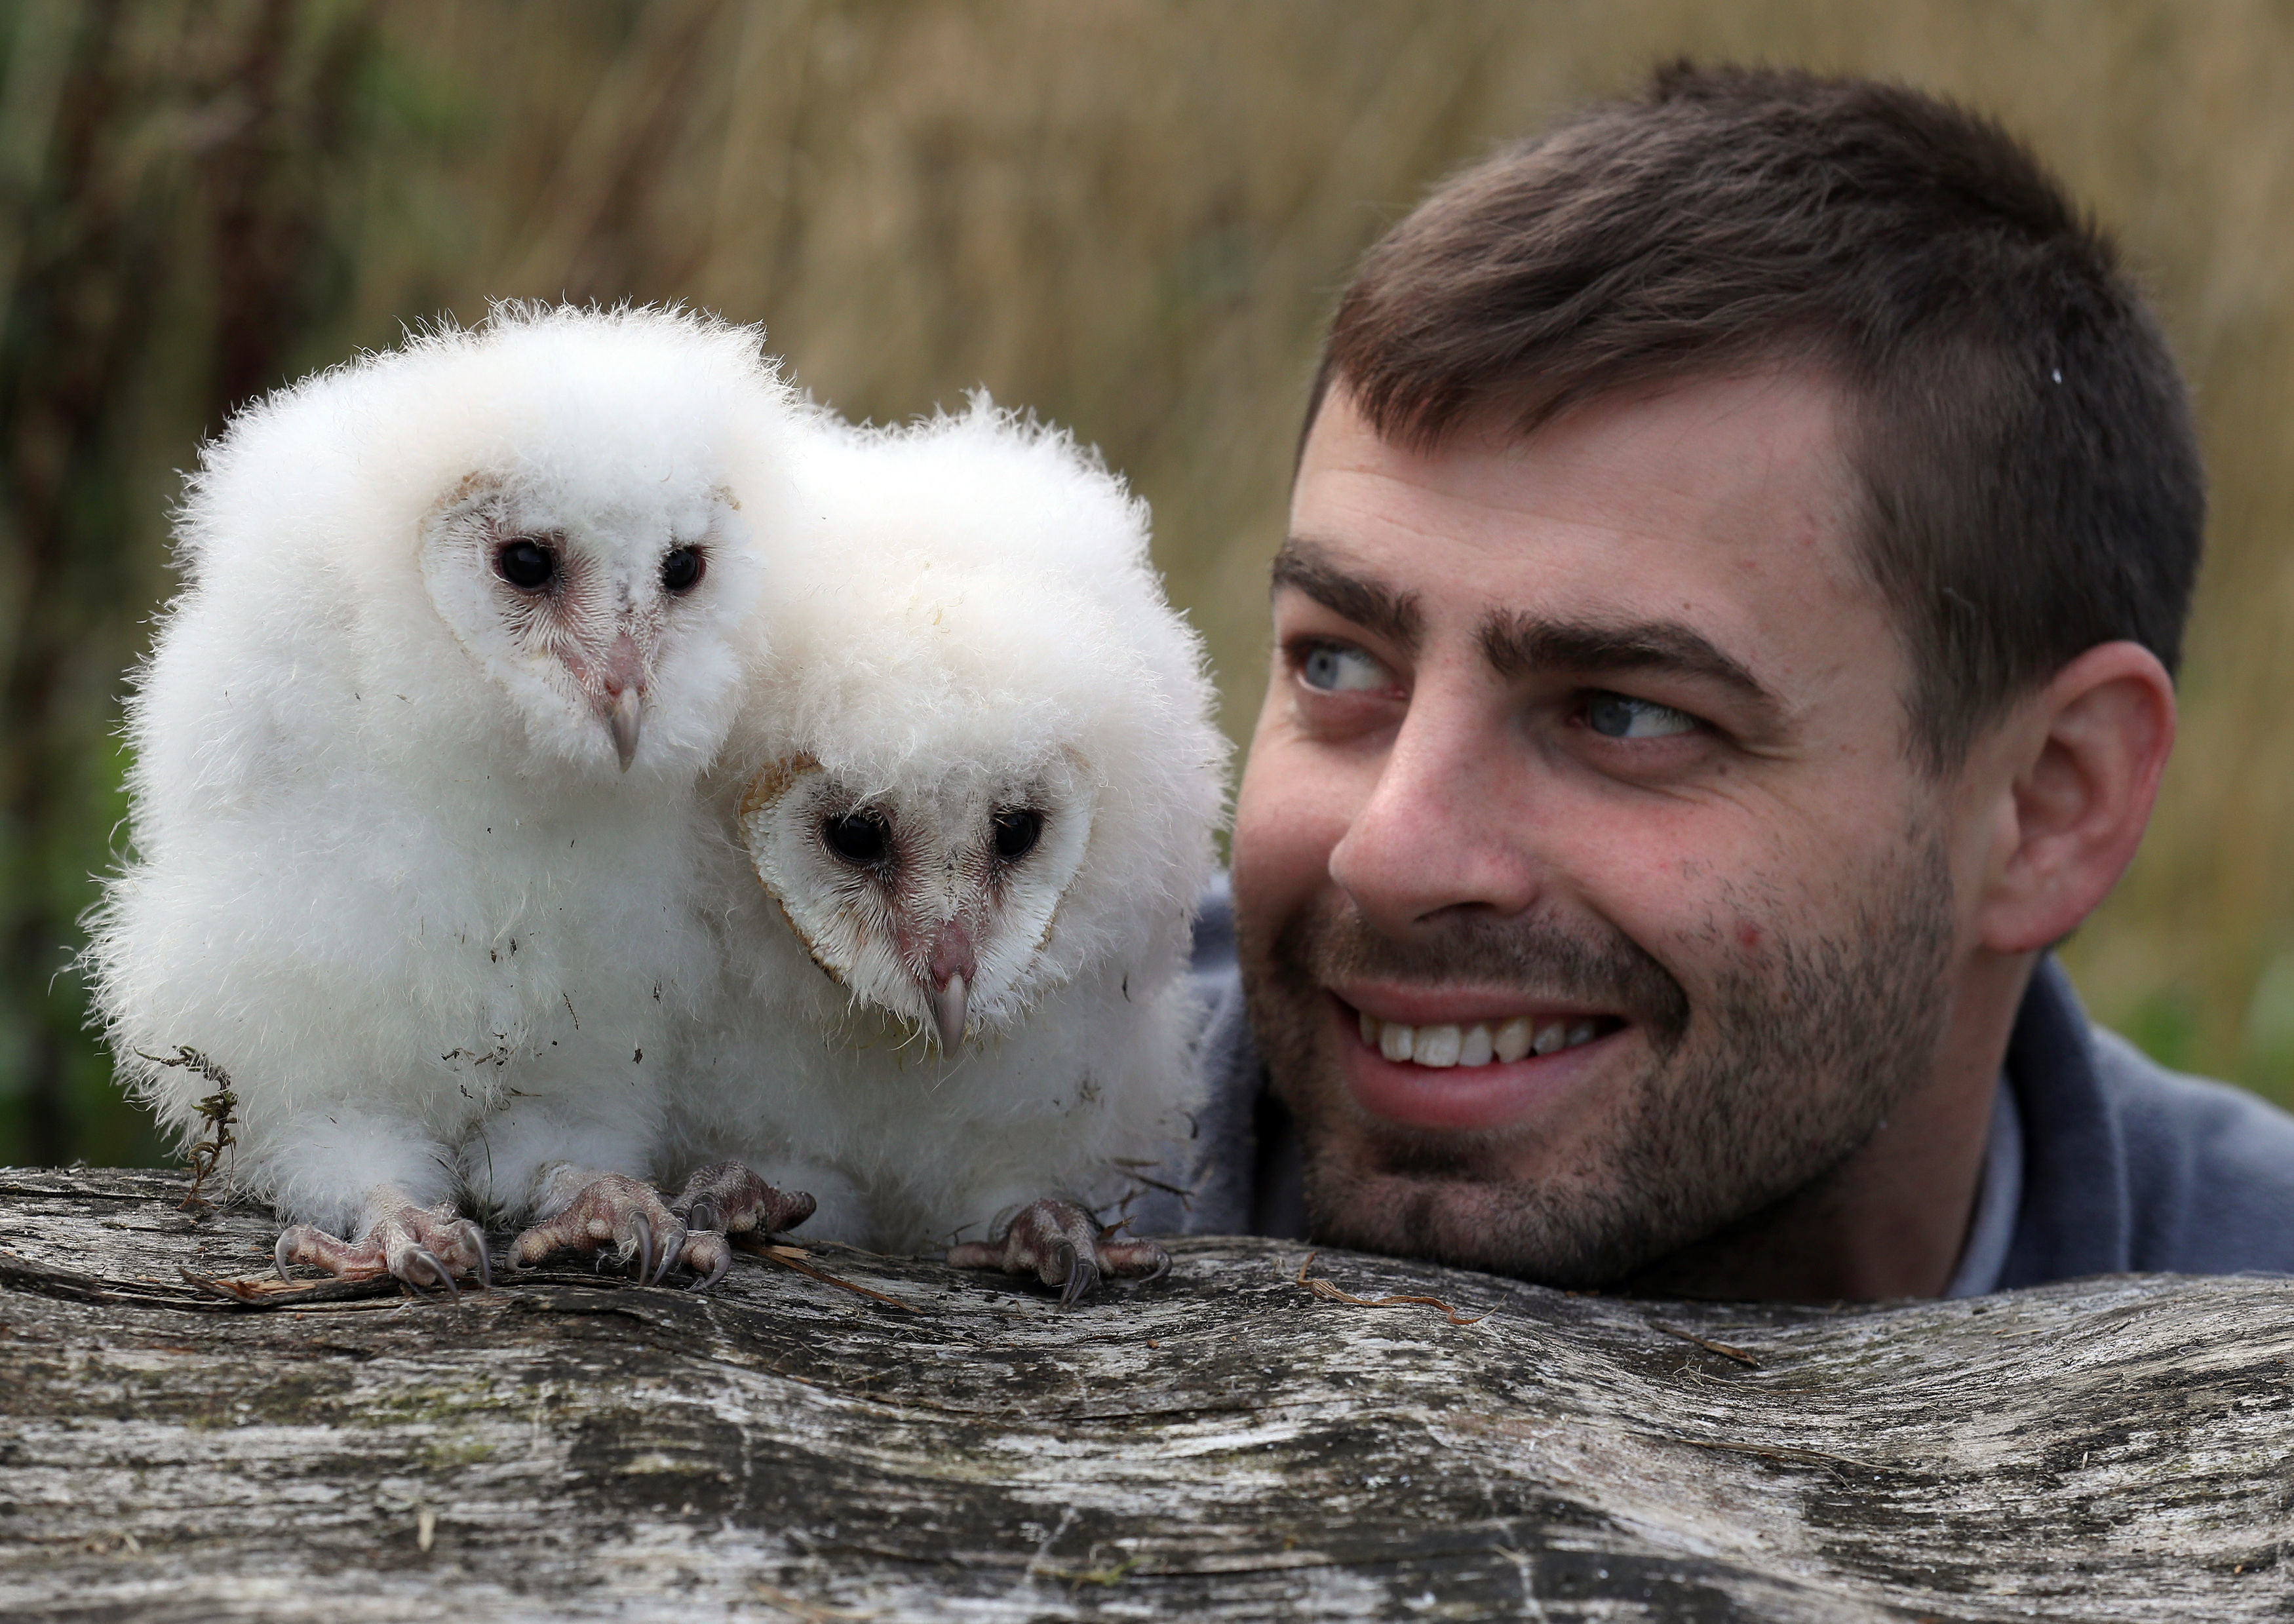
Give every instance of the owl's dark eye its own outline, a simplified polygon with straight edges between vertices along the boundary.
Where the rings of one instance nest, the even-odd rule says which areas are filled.
[[[848,863],[858,866],[873,866],[883,861],[890,849],[889,827],[880,816],[868,812],[857,812],[825,819],[821,826],[821,836],[833,853]]]
[[[681,595],[692,589],[703,577],[706,561],[700,548],[678,546],[665,555],[661,568],[661,579],[663,589],[671,595]]]
[[[557,560],[552,549],[531,537],[517,537],[500,544],[494,554],[494,566],[500,577],[521,591],[539,591],[549,586],[557,573]]]
[[[996,814],[992,820],[996,855],[1005,861],[1016,861],[1031,852],[1039,841],[1044,823],[1043,814],[1032,808]]]

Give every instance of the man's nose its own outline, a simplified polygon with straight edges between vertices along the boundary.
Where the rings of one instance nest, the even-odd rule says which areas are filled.
[[[1398,938],[1455,908],[1512,917],[1533,906],[1542,888],[1542,869],[1531,838],[1530,776],[1524,752],[1509,736],[1509,721],[1475,696],[1420,688],[1396,733],[1370,795],[1330,853],[1330,873],[1380,932]]]

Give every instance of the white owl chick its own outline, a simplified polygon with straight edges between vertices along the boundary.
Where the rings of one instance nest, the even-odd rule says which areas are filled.
[[[1210,870],[1226,759],[1197,637],[1167,605],[1148,559],[1145,507],[1072,441],[980,402],[966,414],[899,431],[844,431],[804,457],[809,546],[774,605],[770,671],[751,693],[720,795],[749,896],[729,916],[731,987],[712,1062],[687,1073],[671,1159],[704,1165],[675,1205],[696,1230],[750,1228],[772,1184],[809,1190],[821,1204],[806,1233],[886,1251],[933,1249],[1022,1209],[996,1241],[956,1246],[950,1261],[1034,1271],[1073,1299],[1106,1271],[1144,1273],[1166,1261],[1152,1244],[1105,1238],[1091,1215],[1188,1136],[1198,1019],[1184,971],[1193,911]]]
[[[657,1140],[667,1040],[717,986],[717,954],[695,890],[713,832],[696,784],[728,735],[745,678],[799,407],[759,353],[760,334],[673,312],[503,306],[476,329],[440,329],[310,378],[243,411],[206,451],[178,522],[183,589],[167,613],[129,707],[133,852],[96,914],[90,962],[120,1075],[179,1136],[193,1135],[196,1078],[154,1062],[189,1045],[225,1068],[239,1096],[237,1179],[289,1220],[279,1261],[392,1273],[419,1286],[486,1269],[483,1239],[454,1199],[516,1217],[582,1202],[643,1269],[677,1250],[670,1215],[637,1176]]]

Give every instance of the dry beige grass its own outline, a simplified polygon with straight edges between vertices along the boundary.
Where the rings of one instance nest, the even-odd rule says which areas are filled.
[[[2095,1009],[2176,1059],[2288,1093],[2294,1081],[2294,554],[2280,540],[2294,531],[2294,11],[2259,0],[2179,4],[1649,0],[1403,5],[1316,0],[1019,0],[829,5],[791,0],[658,0],[647,5],[401,0],[382,11],[384,109],[351,214],[356,279],[349,329],[310,336],[313,363],[443,307],[475,317],[489,296],[682,298],[768,324],[805,384],[855,415],[904,418],[979,385],[1074,426],[1154,501],[1162,565],[1211,641],[1233,732],[1245,732],[1263,670],[1263,566],[1280,532],[1294,426],[1322,316],[1356,251],[1446,168],[1588,98],[1629,87],[1663,56],[1759,59],[1893,76],[1989,108],[2032,141],[2123,240],[2157,295],[2197,389],[2217,495],[2211,552],[2185,685],[2186,732],[2149,846],[2122,889],[2067,952]]]

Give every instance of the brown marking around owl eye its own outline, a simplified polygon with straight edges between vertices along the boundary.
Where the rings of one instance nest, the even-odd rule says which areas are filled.
[[[776,802],[798,778],[820,770],[821,764],[808,753],[799,753],[767,765],[752,777],[745,788],[738,809],[738,816],[744,821],[755,812]]]

